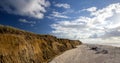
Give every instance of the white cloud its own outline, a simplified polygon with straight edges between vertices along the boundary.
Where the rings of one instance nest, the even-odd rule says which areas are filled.
[[[32,24],[32,25],[37,23],[34,21],[29,21],[25,19],[19,19],[19,22],[30,24]]]
[[[44,17],[44,13],[46,12],[46,9],[44,9],[50,5],[49,1],[43,0],[0,0],[1,2],[0,3],[0,7],[2,7],[2,11],[3,10],[11,14],[13,14],[18,15],[31,17],[41,19]]]
[[[57,18],[63,19],[70,18],[68,16],[64,15],[64,14],[59,12],[53,11],[51,15],[50,13],[49,19],[50,17],[56,19],[54,18],[58,19]]]
[[[73,18],[77,18],[75,16],[71,17],[70,15],[74,14],[74,15],[79,13],[73,11],[75,10],[72,9],[66,9],[65,11],[61,12],[60,12],[53,10],[52,13],[47,16],[47,18],[57,21],[59,21],[69,19],[69,20]]]
[[[117,38],[118,37],[119,39],[120,35],[120,24],[118,27],[109,29],[105,31],[104,35],[100,36],[100,37],[105,39],[108,38]]]
[[[114,3],[116,4],[111,4],[106,7],[105,7],[101,9],[95,8],[98,10],[93,9],[95,10],[92,9],[91,11],[90,9],[94,7],[88,8],[89,9],[90,13],[90,17],[82,16],[79,17],[79,18],[71,20],[61,21],[58,22],[51,25],[51,26],[54,30],[51,32],[55,35],[62,38],[77,39],[82,39],[83,41],[85,40],[86,42],[86,39],[97,39],[95,40],[99,39],[99,41],[109,41],[102,38],[106,37],[107,39],[114,38],[119,38],[120,36],[119,34],[120,32],[118,28],[119,26],[120,28],[120,3]],[[114,40],[109,40],[112,41]],[[89,40],[88,41],[89,43]]]
[[[57,7],[61,7],[66,9],[70,8],[70,5],[66,3],[59,3],[54,5]]]
[[[84,9],[81,11],[85,11],[94,12],[98,9],[96,7],[92,7],[90,8]]]

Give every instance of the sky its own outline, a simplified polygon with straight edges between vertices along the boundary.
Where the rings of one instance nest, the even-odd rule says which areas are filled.
[[[5,25],[7,25],[22,29],[28,31],[33,32],[39,34],[50,34],[56,36],[60,38],[65,38],[75,40],[79,40],[85,43],[103,43],[116,44],[120,44],[120,0],[0,0],[0,24]]]

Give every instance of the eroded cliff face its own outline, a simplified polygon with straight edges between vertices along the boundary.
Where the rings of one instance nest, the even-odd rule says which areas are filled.
[[[81,42],[77,40],[76,40],[60,39],[50,35],[40,35],[28,32],[23,31],[21,30],[6,26],[0,26],[0,63],[46,63],[56,56],[57,55],[69,49],[75,48],[76,46],[81,44]]]

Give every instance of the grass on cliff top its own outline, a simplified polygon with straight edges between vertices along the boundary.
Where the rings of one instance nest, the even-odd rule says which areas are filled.
[[[10,34],[23,35],[31,36],[42,37],[42,38],[45,37],[52,37],[57,38],[53,36],[52,35],[44,34],[35,34],[31,32],[25,31],[14,27],[8,26],[0,25],[0,34]]]
[[[38,35],[31,32],[25,31],[14,27],[8,26],[0,25],[0,34],[12,34],[25,35]]]

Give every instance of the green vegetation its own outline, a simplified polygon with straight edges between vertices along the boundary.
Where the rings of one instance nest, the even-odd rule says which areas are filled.
[[[29,32],[28,32],[14,28],[13,27],[0,25],[0,63],[46,63],[57,55],[69,49],[75,48],[76,45],[80,45],[81,43],[80,41],[74,40],[63,39],[59,39],[51,35],[40,35]]]

